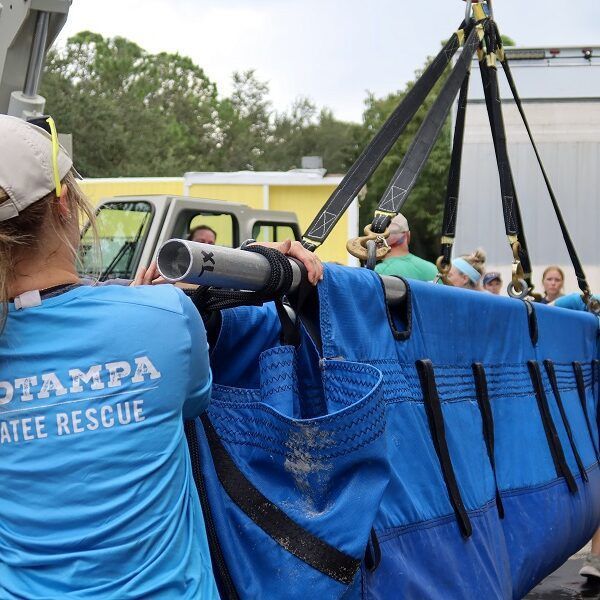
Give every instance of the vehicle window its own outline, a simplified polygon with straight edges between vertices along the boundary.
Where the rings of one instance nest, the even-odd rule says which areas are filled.
[[[293,240],[297,239],[296,230],[291,225],[274,223],[265,223],[257,222],[253,228],[253,238],[260,242],[273,241],[277,242],[284,241],[288,239]]]
[[[97,213],[97,223],[100,246],[100,258],[93,252],[94,244],[93,231],[88,227],[83,231],[80,246],[80,261],[83,274],[88,275],[100,275],[100,280],[119,278],[133,279],[137,268],[153,215],[153,208],[149,203],[141,201],[131,202],[111,202],[103,205]]]
[[[187,238],[190,231],[199,226],[206,225],[215,231],[217,235],[216,244],[229,247],[233,247],[235,242],[234,229],[234,220],[232,215],[225,213],[221,214],[209,213],[192,213],[191,218],[188,222],[187,228],[181,237]]]

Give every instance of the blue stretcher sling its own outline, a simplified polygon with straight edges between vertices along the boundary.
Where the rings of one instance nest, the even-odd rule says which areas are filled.
[[[389,310],[380,278],[372,271],[328,265],[318,292],[319,340],[305,334],[299,348],[280,345],[278,316],[272,305],[223,311],[220,336],[212,351],[214,397],[206,414],[187,429],[211,545],[213,565],[222,598],[411,598],[520,598],[589,540],[600,521],[597,407],[598,393],[597,318],[591,315],[474,292],[411,281],[403,310]]]

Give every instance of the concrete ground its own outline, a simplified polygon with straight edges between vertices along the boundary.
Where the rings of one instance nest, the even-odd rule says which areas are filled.
[[[584,578],[577,574],[583,563],[585,555],[589,552],[589,545],[569,559],[562,567],[548,577],[525,597],[526,600],[565,600],[596,599],[600,600],[600,581]]]

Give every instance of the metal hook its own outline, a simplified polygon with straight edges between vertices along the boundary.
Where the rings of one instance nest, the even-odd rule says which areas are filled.
[[[466,0],[465,22],[466,26],[469,22],[471,16],[472,8],[472,0]]]
[[[518,279],[518,286],[512,281],[508,284],[507,288],[507,292],[509,297],[517,299],[525,299],[529,295],[530,289],[526,282],[522,279]]]

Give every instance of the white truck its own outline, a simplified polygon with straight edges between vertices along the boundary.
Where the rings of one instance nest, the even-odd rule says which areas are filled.
[[[600,292],[600,246],[597,241],[600,224],[600,47],[588,45],[559,48],[507,48],[512,72],[543,161],[593,291]],[[478,67],[473,64],[463,154],[463,161],[455,254],[469,253],[481,246],[488,252],[488,269],[502,271],[506,283],[509,279],[511,256],[504,232],[498,174]],[[566,291],[578,291],[574,275],[546,189],[523,125],[500,67],[498,71],[511,162],[533,268],[534,280],[539,291],[542,271],[548,265],[557,264],[564,268],[567,278]]]

